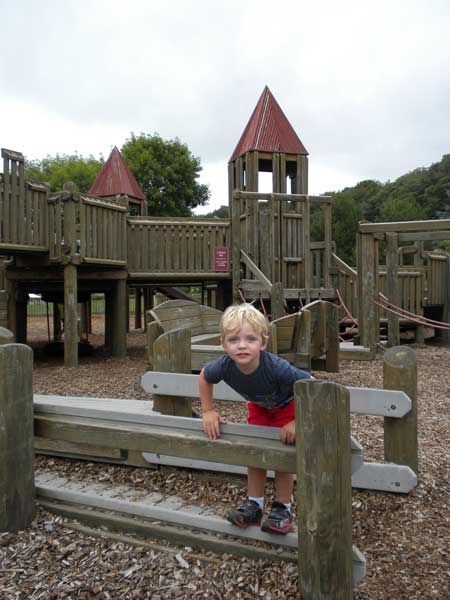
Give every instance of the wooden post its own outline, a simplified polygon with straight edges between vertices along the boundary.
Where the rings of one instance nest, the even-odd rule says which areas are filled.
[[[26,344],[27,336],[27,315],[28,297],[28,293],[24,292],[25,291],[18,289],[16,296],[16,342]]]
[[[63,249],[64,275],[64,362],[66,367],[74,367],[78,366],[78,344],[79,340],[78,329],[78,321],[77,298],[78,294],[77,285],[77,268],[73,261],[76,250],[76,208],[75,203],[78,199],[78,195],[72,188],[71,184],[65,184],[66,191],[63,194],[64,206],[64,240]]]
[[[294,385],[296,407],[297,457],[298,547],[299,590],[302,600],[350,600],[353,596],[352,548],[350,410],[349,392],[344,386],[325,381],[300,380]]]
[[[324,217],[324,239],[325,245],[323,257],[323,284],[325,288],[331,288],[331,279],[330,270],[332,262],[331,258],[332,246],[332,207],[331,202],[323,205]]]
[[[233,302],[237,302],[239,299],[239,288],[241,277],[241,271],[240,267],[241,263],[241,257],[240,252],[242,247],[241,240],[240,206],[240,201],[232,193],[231,198],[231,260],[232,282],[232,286]]]
[[[400,303],[398,268],[398,233],[388,232],[386,234],[386,294],[392,304],[399,306]],[[400,342],[400,334],[399,317],[387,310],[388,328],[388,347],[398,346]]]
[[[111,350],[112,346],[112,331],[113,313],[114,315],[113,306],[113,296],[111,291],[104,292],[104,333],[105,347]]]
[[[444,285],[445,295],[443,309],[443,321],[450,324],[450,256],[448,256],[447,261],[446,276]],[[450,330],[441,330],[441,339],[446,342],[450,342]]]
[[[35,512],[34,463],[33,404],[32,381],[33,355],[31,348],[17,344],[0,345],[0,532],[14,532],[28,527],[31,523]],[[0,333],[0,339],[6,337]]]
[[[127,333],[126,320],[127,312],[126,308],[127,298],[127,284],[125,279],[118,279],[115,284],[115,288],[113,292],[113,297],[112,308],[113,312],[112,323],[112,329],[111,352],[112,356],[118,357],[122,358],[126,356],[126,337]]]
[[[412,407],[410,412],[403,419],[384,417],[384,449],[385,461],[408,466],[418,475],[418,444],[417,421],[417,370],[416,355],[413,349],[406,346],[398,346],[388,350],[383,357],[383,374],[384,388],[404,391],[411,398]]]
[[[135,290],[135,329],[141,329],[142,327],[142,290],[140,287],[136,287]]]
[[[172,373],[191,373],[191,329],[178,329],[163,334],[154,341],[153,346],[153,368],[155,371]],[[163,414],[179,416],[192,417],[192,400],[188,398],[172,396],[155,396],[153,409]]]
[[[57,302],[53,302],[53,341],[60,341],[61,339],[62,331],[61,318],[59,306]]]
[[[284,293],[283,286],[281,282],[277,282],[272,285],[270,297],[271,299],[271,319],[274,320],[280,318],[286,314],[284,301]]]
[[[326,338],[325,349],[325,370],[328,372],[339,372],[339,324],[338,307],[334,304],[330,302],[324,302],[323,307],[325,313],[323,317],[325,320],[325,334]]]
[[[7,325],[8,329],[12,331],[15,337],[17,333],[16,328],[17,326],[16,309],[17,308],[16,301],[17,281],[10,279],[9,280],[7,276],[5,279],[5,287],[7,294]]]
[[[375,304],[377,291],[378,271],[378,259],[376,241],[374,237],[371,233],[358,233],[358,292],[359,308],[358,313],[359,333],[360,343],[375,353],[377,343],[379,339],[379,312]]]
[[[153,308],[154,304],[154,295],[153,288],[149,287],[145,287],[143,290],[144,300],[144,312],[146,313]],[[145,318],[144,320],[144,331],[146,331],[147,324],[147,320]]]
[[[77,290],[77,267],[70,262],[64,268],[64,364],[68,367],[78,367],[78,344],[79,340],[78,329]]]

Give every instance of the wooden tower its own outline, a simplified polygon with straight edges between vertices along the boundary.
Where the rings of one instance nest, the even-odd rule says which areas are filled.
[[[238,299],[241,291],[250,300],[263,293],[270,296],[274,283],[282,288],[284,300],[309,301],[314,298],[334,296],[330,287],[329,272],[331,245],[331,198],[308,196],[308,153],[267,86],[266,86],[229,161],[229,198],[232,221],[232,241],[233,289],[234,298]],[[310,203],[322,204],[325,209],[325,241],[311,245],[310,236]],[[272,191],[267,193],[258,192],[258,172],[272,172]]]

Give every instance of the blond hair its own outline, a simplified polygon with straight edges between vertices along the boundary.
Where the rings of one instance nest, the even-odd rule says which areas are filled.
[[[220,322],[220,331],[222,338],[223,338],[230,333],[241,329],[244,324],[248,323],[254,330],[258,334],[264,339],[268,339],[269,335],[269,325],[265,316],[252,305],[248,303],[244,303],[242,304],[229,306],[225,311]]]

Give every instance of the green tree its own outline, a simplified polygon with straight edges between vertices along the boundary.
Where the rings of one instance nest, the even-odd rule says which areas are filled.
[[[76,184],[79,192],[87,193],[103,165],[103,158],[96,159],[92,156],[86,157],[77,154],[71,155],[61,155],[57,154],[54,156],[48,156],[41,160],[26,161],[25,168],[25,175],[27,179],[48,183],[51,191],[58,191],[62,190],[64,183],[70,181]]]
[[[379,222],[395,222],[421,220],[426,219],[426,212],[418,203],[413,194],[409,193],[409,194],[402,196],[391,195],[386,199],[381,208],[379,215]]]
[[[224,218],[226,219],[230,218],[229,211],[229,207],[226,205],[221,205],[219,208],[206,214],[201,216],[210,217]]]
[[[199,158],[192,155],[187,146],[177,138],[173,140],[164,140],[156,133],[152,135],[143,133],[138,136],[132,133],[130,137],[122,147],[122,154],[145,194],[150,215],[188,216],[192,214],[192,209],[198,206],[206,204],[210,195],[209,187],[196,181],[202,169]]]

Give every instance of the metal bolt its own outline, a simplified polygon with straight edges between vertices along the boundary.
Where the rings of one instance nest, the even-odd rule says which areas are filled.
[[[397,406],[396,408],[396,405],[393,404],[390,406],[391,410],[396,410]]]

